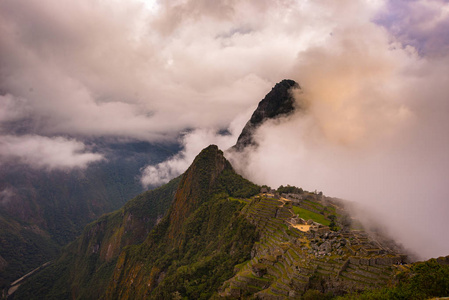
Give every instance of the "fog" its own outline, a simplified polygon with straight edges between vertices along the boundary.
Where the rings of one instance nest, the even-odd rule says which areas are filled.
[[[7,161],[10,163],[15,160],[35,168],[42,168],[50,170],[71,168],[75,167],[80,168],[85,168],[90,163],[105,159],[101,154],[85,152],[85,145],[80,142],[60,137],[49,138],[47,137],[27,135],[18,137],[14,136],[4,135],[0,141],[0,161]]]
[[[414,47],[392,44],[388,33],[373,23],[334,30],[332,40],[323,47],[311,48],[302,54],[290,76],[299,82],[303,89],[293,92],[298,103],[307,104],[307,108],[291,116],[268,122],[256,131],[257,148],[251,148],[241,155],[229,156],[239,171],[259,184],[268,184],[275,188],[282,184],[296,185],[312,191],[318,190],[327,195],[340,197],[364,206],[389,233],[408,250],[423,258],[445,255],[449,252],[449,241],[445,237],[447,233],[447,214],[449,210],[449,192],[446,185],[449,174],[449,134],[448,106],[449,86],[446,56],[420,56]]]
[[[228,155],[237,170],[255,182],[273,186],[292,184],[366,205],[404,246],[419,253],[423,258],[449,254],[445,216],[449,211],[446,185],[449,167],[448,151],[449,71],[449,4],[442,0],[390,1],[384,0],[344,1],[259,1],[239,0],[215,2],[206,0],[151,1],[147,0],[110,1],[2,0],[0,7],[0,162],[17,163],[44,170],[86,168],[104,158],[92,144],[96,138],[157,143],[180,143],[184,149],[165,162],[143,168],[141,182],[145,185],[161,184],[182,173],[201,149],[212,143],[224,150],[232,145],[257,104],[275,84],[285,78],[295,79],[302,88],[294,92],[296,101],[307,108],[289,117],[269,122],[258,130],[256,138],[260,146],[241,157]]]

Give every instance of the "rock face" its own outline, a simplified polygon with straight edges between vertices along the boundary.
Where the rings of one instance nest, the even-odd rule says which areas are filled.
[[[236,150],[241,151],[247,146],[256,144],[253,138],[254,131],[264,123],[267,119],[274,119],[280,116],[284,116],[290,114],[295,110],[294,99],[290,91],[295,88],[300,88],[296,81],[285,79],[274,86],[272,90],[268,93],[262,101],[260,101],[257,108],[243,129],[234,148]]]

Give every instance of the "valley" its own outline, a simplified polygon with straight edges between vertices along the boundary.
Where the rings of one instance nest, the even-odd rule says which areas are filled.
[[[321,299],[361,297],[391,293],[406,295],[421,290],[426,278],[437,269],[442,279],[429,291],[424,291],[424,298],[430,295],[443,295],[449,287],[449,257],[413,264],[402,249],[386,236],[378,232],[365,231],[346,211],[344,201],[294,187],[288,187],[301,192],[283,193],[285,187],[274,190],[255,185],[234,172],[233,168],[216,146],[211,145],[202,151],[183,175],[158,189],[147,192],[130,201],[125,207],[90,224],[81,236],[64,249],[61,256],[52,264],[26,280],[13,295],[13,299],[272,299]],[[152,212],[157,203],[172,204],[161,208],[158,213]]]

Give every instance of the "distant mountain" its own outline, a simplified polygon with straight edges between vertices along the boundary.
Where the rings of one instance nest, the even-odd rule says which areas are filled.
[[[131,200],[122,208],[114,212],[103,216],[96,221],[86,226],[81,236],[64,248],[59,259],[44,270],[23,287],[17,294],[15,298],[22,298],[33,299],[68,299],[73,297],[80,299],[99,299],[104,292],[110,280],[119,256],[124,247],[143,242],[153,227],[160,221],[171,204],[181,178],[177,178],[157,189],[145,192]]]
[[[282,186],[275,190],[259,187],[237,174],[218,148],[212,145],[203,150],[184,174],[158,189],[141,194],[126,204],[122,209],[104,216],[88,225],[82,235],[63,249],[59,258],[24,281],[14,295],[15,299],[329,299],[340,296],[344,299],[421,299],[449,295],[449,257],[411,264],[403,249],[379,230],[366,230],[349,212],[344,201],[305,191],[299,187]],[[302,107],[295,103],[291,91],[298,86],[293,80],[284,80],[276,85],[260,103],[231,151],[240,152],[250,146],[256,146],[253,133],[267,120],[288,116]],[[0,268],[4,265],[0,257]]]
[[[259,102],[258,106],[252,115],[250,119],[246,124],[238,138],[236,145],[233,148],[238,151],[243,150],[246,146],[255,145],[253,135],[256,129],[269,119],[273,119],[293,113],[296,108],[294,99],[292,93],[292,89],[298,89],[300,88],[296,81],[285,79],[275,85],[270,92],[266,95],[264,99]]]
[[[143,188],[139,180],[140,169],[149,163],[157,163],[174,154],[179,149],[176,145],[164,147],[143,142],[113,143],[97,140],[92,142],[96,151],[105,155],[106,160],[90,165],[86,170],[56,171],[46,171],[34,169],[15,163],[3,164],[0,170],[0,290],[6,287],[12,282],[33,269],[54,258],[61,247],[74,239],[80,234],[85,225],[106,213],[118,209],[128,200],[141,193]]]
[[[42,171],[15,164],[3,165],[0,171],[0,193],[4,190],[4,197],[0,194],[0,251],[0,289],[7,287],[9,283],[42,264],[54,258],[60,247],[71,241],[81,233],[83,227],[103,214],[120,208],[125,202],[143,191],[142,187],[138,179],[142,167],[148,164],[162,161],[179,150],[177,145],[164,147],[143,142],[113,143],[106,140],[85,141],[94,151],[105,155],[107,160],[93,164],[85,170],[59,171]],[[283,80],[274,87],[259,104],[256,110],[242,132],[234,149],[241,149],[254,143],[253,134],[256,129],[267,120],[289,115],[297,107],[291,94],[292,89],[300,87],[293,80]]]
[[[167,283],[177,281],[178,276],[184,276],[178,272],[177,264],[185,265],[192,261],[205,259],[203,268],[212,263],[221,265],[222,270],[208,278],[208,287],[191,285],[198,295],[208,289],[210,294],[223,279],[231,276],[234,265],[249,258],[251,246],[244,244],[248,239],[256,240],[254,228],[237,213],[244,206],[239,200],[229,200],[228,197],[248,197],[259,192],[260,188],[235,173],[221,151],[215,146],[210,146],[201,152],[186,172],[179,178],[156,190],[148,192],[130,201],[123,209],[108,215],[89,225],[81,237],[64,249],[60,259],[23,286],[17,293],[15,298],[38,299],[54,297],[60,299],[71,296],[82,299],[97,299],[107,290],[103,288],[109,284],[108,293],[116,294],[130,293],[126,291],[115,291],[115,289],[128,289],[129,282],[121,272],[138,272],[142,264],[148,265],[142,270],[152,269],[150,273],[143,272],[138,280],[142,283],[163,275]],[[157,222],[156,216],[161,217],[165,207],[174,202],[165,216],[147,237],[148,230]],[[123,270],[114,268],[129,259],[133,260]],[[140,298],[145,291],[133,291],[130,296]],[[110,286],[117,281],[116,276],[125,281],[116,286]],[[160,288],[153,292],[162,295],[167,293],[164,289]],[[173,272],[167,270],[175,257],[178,262],[170,268]],[[131,243],[137,246],[123,248]],[[157,215],[154,207],[160,207]],[[116,296],[106,295],[107,299]]]
[[[18,289],[13,299],[268,299],[329,299],[338,295],[356,299],[361,293],[370,299],[379,299],[371,295],[380,295],[387,300],[389,292],[401,296],[420,291],[421,298],[445,295],[449,282],[449,257],[416,264],[406,264],[407,258],[394,243],[386,238],[366,231],[348,215],[343,202],[294,187],[288,186],[278,190],[264,190],[238,175],[216,146],[209,146],[201,152],[183,175],[160,188],[141,195],[128,203],[123,209],[105,216],[87,226],[82,236],[65,248],[60,258],[50,266],[33,276]],[[429,288],[425,278],[434,278],[434,284]],[[153,207],[160,207],[156,213]]]

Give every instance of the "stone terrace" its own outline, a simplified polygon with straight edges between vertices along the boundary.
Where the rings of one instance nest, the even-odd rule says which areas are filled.
[[[393,253],[386,253],[379,244],[373,241],[363,232],[354,232],[338,233],[327,230],[319,232],[303,232],[289,225],[289,220],[295,215],[287,202],[263,195],[259,195],[246,205],[242,211],[250,222],[257,226],[260,233],[260,239],[253,249],[251,260],[235,267],[235,276],[225,282],[220,291],[220,296],[234,298],[252,296],[262,299],[285,299],[299,296],[308,288],[317,288],[317,278],[324,278],[328,284],[325,292],[330,291],[337,293],[381,286],[387,282],[394,270],[394,265],[402,261],[403,257]]]

